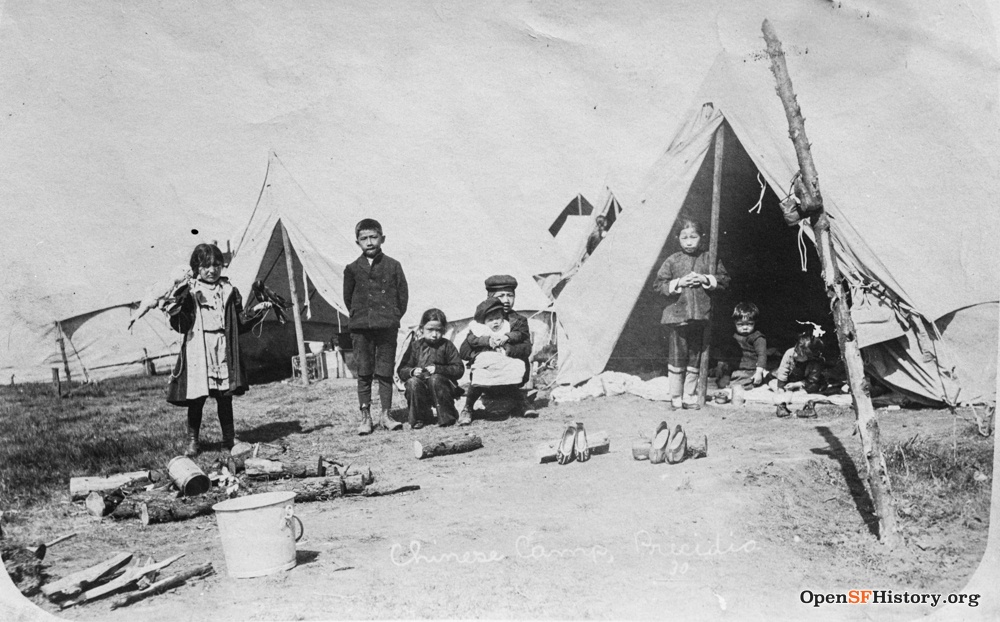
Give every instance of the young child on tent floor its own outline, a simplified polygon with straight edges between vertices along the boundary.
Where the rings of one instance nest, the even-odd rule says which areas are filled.
[[[420,429],[431,420],[431,404],[436,408],[439,426],[444,427],[455,423],[458,416],[454,401],[460,392],[456,384],[465,371],[456,346],[443,336],[447,325],[447,320],[443,311],[433,308],[424,312],[420,320],[419,333],[410,343],[402,358],[397,371],[399,377],[405,384],[405,394],[408,404],[409,424],[412,429]]]
[[[735,306],[732,315],[735,326],[734,338],[739,348],[740,359],[730,373],[728,363],[720,363],[720,369],[718,383],[719,388],[724,388],[732,383],[746,388],[760,386],[771,376],[767,370],[767,341],[764,335],[756,329],[756,322],[759,315],[759,308],[753,303],[741,302]]]
[[[377,220],[365,218],[355,226],[356,242],[363,252],[359,258],[346,266],[344,272],[343,293],[346,306],[349,311],[349,328],[357,371],[357,384],[361,418],[357,434],[364,435],[370,434],[376,426],[388,430],[402,429],[402,424],[392,419],[390,415],[393,393],[392,379],[400,320],[406,311],[408,302],[408,285],[400,263],[384,254],[381,249],[385,239],[381,225]],[[381,414],[376,425],[371,418],[372,378],[378,380]]]
[[[677,236],[681,250],[670,255],[660,267],[653,285],[654,290],[666,296],[667,300],[661,319],[667,346],[669,388],[672,407],[698,409],[697,393],[704,328],[711,314],[711,292],[729,285],[729,277],[721,262],[717,263],[714,272],[702,247],[704,230],[701,224],[691,219],[681,219]]]
[[[467,394],[466,404],[459,417],[459,425],[471,425],[473,406],[481,396],[504,398],[515,402],[520,415],[532,416],[535,412],[529,408],[524,396],[519,389],[528,379],[530,374],[530,365],[528,361],[532,348],[531,336],[527,319],[513,310],[517,280],[508,275],[494,275],[485,280],[488,298],[478,305],[473,323],[460,349],[461,358],[468,362],[472,383]],[[501,356],[479,356],[488,351]]]
[[[190,259],[191,277],[181,280],[170,295],[170,304],[166,307],[171,327],[184,335],[180,354],[170,378],[167,399],[172,404],[187,407],[187,446],[184,454],[192,458],[200,452],[199,443],[203,406],[209,395],[216,400],[222,436],[223,454],[234,446],[235,438],[232,397],[246,392],[248,386],[245,368],[240,353],[239,334],[249,331],[254,321],[272,305],[268,302],[259,303],[248,311],[244,311],[240,293],[221,273],[224,261],[221,251],[213,244],[200,244],[194,250]]]
[[[839,389],[828,382],[827,366],[822,352],[823,346],[822,335],[826,332],[818,325],[812,323],[813,329],[801,332],[797,337],[796,344],[785,352],[778,368],[774,373],[775,378],[772,382],[772,389],[778,392],[780,396],[776,409],[776,417],[785,418],[793,415],[788,406],[790,398],[787,392],[802,391],[812,394],[836,393]],[[811,402],[795,414],[800,418],[815,418],[817,414]]]

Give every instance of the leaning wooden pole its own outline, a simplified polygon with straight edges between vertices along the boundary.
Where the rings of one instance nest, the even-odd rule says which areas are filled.
[[[714,162],[709,247],[709,270],[712,275],[716,275],[717,267],[719,218],[721,206],[721,189],[725,125],[723,122],[716,131],[714,138]],[[710,348],[712,337],[712,314],[710,313],[703,332],[703,345],[700,360],[700,368],[698,390],[698,403],[703,406],[706,402]]]
[[[830,299],[841,353],[845,363],[859,431],[867,464],[867,480],[879,523],[879,540],[889,546],[897,545],[899,538],[895,506],[885,460],[880,443],[880,430],[864,374],[864,368],[853,322],[848,309],[843,279],[837,267],[831,235],[829,218],[824,210],[817,174],[805,130],[803,117],[795,96],[780,43],[770,23],[765,19],[762,28],[777,85],[777,92],[784,107],[789,126],[789,134],[795,149],[802,178],[796,184],[796,196],[800,199],[802,212],[809,216],[816,238],[825,286]]]
[[[310,384],[302,323],[293,268],[293,263],[290,240],[284,222],[280,222],[290,292],[299,358],[299,366],[302,384],[306,385]]]

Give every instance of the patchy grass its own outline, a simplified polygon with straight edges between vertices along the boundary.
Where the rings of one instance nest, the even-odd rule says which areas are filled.
[[[164,377],[132,377],[115,379],[77,388],[70,396],[62,398],[53,395],[47,385],[21,385],[0,388],[0,502],[4,509],[27,509],[56,499],[68,492],[68,482],[71,477],[106,475],[112,473],[161,467],[181,448],[182,430],[176,407],[165,403]]]

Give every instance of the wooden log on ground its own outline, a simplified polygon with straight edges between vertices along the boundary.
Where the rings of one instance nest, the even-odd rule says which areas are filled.
[[[138,471],[113,475],[106,477],[75,477],[70,479],[70,492],[72,501],[83,500],[92,492],[109,492],[124,487],[141,484],[151,483],[149,471]]]
[[[234,460],[237,471],[242,469],[247,477],[256,478],[296,478],[321,477],[327,475],[327,469],[320,461],[308,462],[284,462],[259,458],[247,458],[242,461]]]
[[[426,445],[423,444],[419,441],[415,441],[413,446],[414,456],[418,459],[469,452],[483,447],[482,440],[477,436],[473,435],[465,438],[451,441],[440,441]]]
[[[599,455],[608,453],[610,449],[610,440],[606,431],[599,431],[595,433],[587,433],[587,439],[591,455]],[[536,456],[541,464],[557,461],[558,446],[561,440],[559,440],[539,444],[536,449]]]
[[[391,487],[383,485],[379,486],[368,486],[361,494],[366,497],[386,496],[396,494],[420,490],[420,485],[407,485],[396,487]]]
[[[263,492],[291,491],[295,493],[295,502],[303,502],[322,501],[344,496],[346,492],[344,479],[335,475],[331,477],[318,477],[295,480],[284,480],[265,487]]]
[[[153,584],[147,588],[128,595],[115,601],[111,605],[111,610],[115,609],[135,603],[148,597],[178,586],[193,578],[209,574],[213,571],[212,564],[209,562],[188,571],[175,575],[166,578]]]
[[[161,502],[171,502],[177,499],[177,494],[166,489],[155,489],[153,490],[134,493],[125,497],[115,508],[109,515],[114,520],[136,519],[140,517],[140,505],[151,500]]]
[[[185,555],[185,553],[180,553],[159,562],[128,569],[125,573],[109,582],[86,591],[74,600],[65,603],[61,606],[65,608],[86,603],[111,594],[129,586],[145,576],[155,572],[173,563]]]
[[[96,584],[129,563],[133,557],[132,553],[118,553],[109,559],[86,569],[73,573],[56,581],[42,586],[41,590],[44,595],[51,599],[70,598],[76,596],[89,587]]]
[[[212,506],[228,498],[224,491],[209,493],[195,497],[186,497],[175,499],[150,499],[138,505],[140,523],[145,526],[173,522],[178,522],[213,513]]]

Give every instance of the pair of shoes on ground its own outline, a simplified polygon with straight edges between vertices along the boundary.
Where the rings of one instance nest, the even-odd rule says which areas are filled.
[[[655,429],[649,452],[649,460],[651,464],[659,464],[665,462],[672,464],[680,462],[684,459],[687,451],[687,436],[680,424],[676,425],[672,431],[667,422],[661,421]]]
[[[366,435],[370,434],[376,429],[381,429],[393,431],[402,429],[403,425],[402,423],[391,418],[388,410],[383,410],[377,422],[373,422],[369,407],[361,409],[362,417],[358,429],[358,435]]]
[[[799,410],[794,413],[795,418],[812,419],[817,418],[818,414],[815,408],[815,404],[811,399]],[[784,402],[777,405],[775,415],[779,418],[787,418],[793,416],[792,412]]]
[[[634,442],[632,448],[634,460],[642,460],[649,459],[652,464],[668,463],[675,464],[689,458],[703,458],[708,456],[708,444],[707,435],[703,437],[703,443],[701,447],[694,447],[688,441],[687,434],[679,424],[672,430],[665,422],[661,422],[656,428],[652,441],[641,439]]]
[[[590,456],[590,451],[583,423],[578,422],[573,425],[567,426],[559,443],[556,456],[558,464],[563,465],[567,464],[575,460],[581,462],[585,462],[589,460]]]

